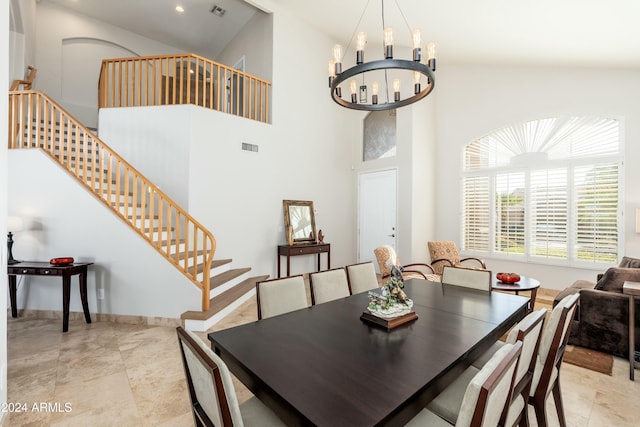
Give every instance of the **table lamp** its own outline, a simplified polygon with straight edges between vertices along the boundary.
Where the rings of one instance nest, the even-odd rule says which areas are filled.
[[[21,262],[13,258],[12,249],[14,241],[12,232],[22,231],[24,228],[24,224],[22,218],[17,217],[13,216],[9,216],[7,219],[8,239],[7,238],[8,254],[8,265],[12,265]]]

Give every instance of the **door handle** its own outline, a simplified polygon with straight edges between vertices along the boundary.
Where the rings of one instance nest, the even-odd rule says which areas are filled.
[[[395,237],[395,234],[390,234],[392,235],[388,235],[388,237]]]

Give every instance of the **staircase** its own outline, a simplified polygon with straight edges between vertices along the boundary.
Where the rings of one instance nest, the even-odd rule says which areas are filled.
[[[192,283],[202,291],[201,311],[188,311],[180,315],[187,329],[204,331],[254,294],[256,282],[269,276],[250,277],[250,268],[231,268],[232,260],[213,260],[216,247],[215,237],[204,227],[102,141],[61,107],[40,91],[9,91],[9,149],[23,149],[38,148],[48,155],[83,185],[101,202],[145,240]]]

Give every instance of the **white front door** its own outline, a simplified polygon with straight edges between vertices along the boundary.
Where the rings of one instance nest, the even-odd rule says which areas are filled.
[[[396,235],[397,173],[395,169],[363,173],[359,175],[358,182],[358,229],[359,233],[358,244],[358,262],[373,261],[377,272],[379,270],[375,260],[374,249],[379,246],[388,245],[396,248]]]

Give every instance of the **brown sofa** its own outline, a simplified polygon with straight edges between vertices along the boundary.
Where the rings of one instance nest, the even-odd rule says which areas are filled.
[[[635,281],[640,282],[640,259],[624,257],[618,267],[609,268],[604,274],[599,275],[596,283],[583,280],[578,280],[557,295],[554,300],[554,306],[565,296],[579,292],[580,297],[570,334],[568,343],[579,346],[628,358],[628,319],[629,311],[628,296],[622,293],[622,286],[625,281]],[[640,299],[635,300],[635,335],[636,351],[640,350]]]

